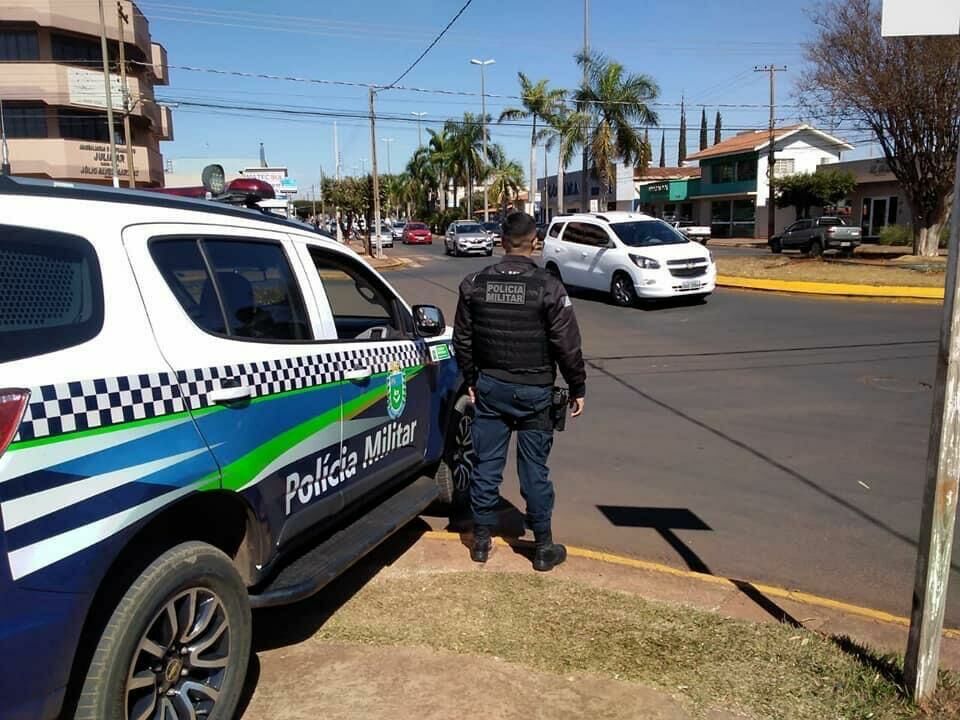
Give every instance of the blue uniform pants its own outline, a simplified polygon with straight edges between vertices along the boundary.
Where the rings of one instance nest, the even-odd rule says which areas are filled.
[[[555,495],[546,464],[553,440],[553,432],[547,421],[538,423],[537,418],[549,412],[553,388],[504,382],[481,373],[476,386],[476,412],[472,431],[476,460],[470,488],[470,493],[474,524],[494,527],[497,523],[496,509],[500,498],[499,492],[511,434],[517,432],[517,467],[521,492],[526,504],[526,522],[535,534],[549,531]]]

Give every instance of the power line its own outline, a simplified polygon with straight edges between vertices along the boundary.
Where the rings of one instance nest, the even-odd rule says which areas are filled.
[[[456,21],[471,4],[473,0],[468,0],[437,36],[411,65],[392,83],[387,88],[391,88],[398,84],[409,72],[411,72],[438,42]]]

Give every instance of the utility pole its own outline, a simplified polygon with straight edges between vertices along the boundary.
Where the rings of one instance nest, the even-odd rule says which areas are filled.
[[[769,109],[768,168],[767,166],[768,186],[767,212],[768,216],[768,239],[775,234],[775,175],[774,171],[775,159],[775,78],[776,72],[786,72],[786,66],[771,65],[755,66],[754,72],[765,72],[769,74],[769,90],[770,94]]]
[[[126,71],[125,45],[124,30],[125,24],[129,22],[129,18],[123,10],[122,3],[118,0],[117,5],[119,32],[119,57],[124,121],[124,129],[127,151],[127,158],[128,182],[130,188],[136,188],[135,169],[131,131],[130,116],[132,108],[130,102]]]
[[[335,167],[335,177],[338,185],[341,179],[340,170],[340,163],[337,130],[337,122],[334,120],[333,127],[334,155]],[[339,208],[335,201],[334,206],[334,217],[336,232],[336,238],[339,243],[343,243],[343,237],[339,214]]]
[[[426,115],[426,112],[411,112],[417,119],[418,141],[418,148],[422,146],[422,136],[421,121],[422,117]]]
[[[589,0],[584,0],[583,37],[583,77],[582,81],[583,87],[587,86],[589,78]],[[589,212],[589,201],[588,158],[587,143],[584,141],[582,155],[581,192],[581,212]],[[530,198],[531,204],[534,199]]]
[[[2,161],[0,161],[0,175],[7,176],[11,175],[11,167],[9,159],[9,151],[7,141],[7,137],[5,129],[5,123],[3,113],[3,105],[2,98],[0,98],[0,144],[2,144]]]
[[[377,154],[375,120],[375,92],[373,87],[369,87],[369,104],[371,139],[371,167],[373,192],[374,214],[374,226],[371,231],[375,229],[376,235],[376,257],[382,258],[381,225],[379,190],[379,183],[377,165]]]
[[[105,98],[107,115],[108,135],[111,163],[113,187],[118,188],[120,187],[117,165],[116,142],[115,144],[111,91],[111,81],[109,69],[109,61],[106,34],[106,29],[103,0],[98,0],[99,12],[102,61],[105,89]]]
[[[470,59],[471,64],[480,66],[481,76],[481,119],[483,150],[484,163],[488,165],[489,161],[487,151],[487,133],[485,103],[485,75],[484,70],[487,65],[493,64],[496,60],[490,59],[484,60]],[[484,222],[489,222],[488,197],[488,183],[484,181],[483,186],[484,212]],[[532,178],[530,182],[535,183],[535,179]]]

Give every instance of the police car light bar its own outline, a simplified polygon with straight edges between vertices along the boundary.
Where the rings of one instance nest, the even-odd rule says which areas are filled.
[[[202,199],[209,199],[232,204],[243,205],[250,208],[256,208],[259,201],[276,197],[273,187],[267,182],[253,178],[236,178],[228,183],[224,182],[225,173],[221,165],[213,164],[205,167],[202,172],[202,186],[163,188],[150,188],[156,192],[172,195]]]

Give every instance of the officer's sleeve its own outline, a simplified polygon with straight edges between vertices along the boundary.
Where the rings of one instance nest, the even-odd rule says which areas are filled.
[[[545,289],[546,310],[548,325],[548,337],[552,355],[569,387],[571,398],[581,398],[585,396],[585,384],[586,374],[581,345],[581,337],[573,306],[562,283],[551,278]]]
[[[475,387],[477,380],[477,372],[473,357],[473,321],[470,300],[472,292],[472,283],[469,277],[464,279],[460,286],[453,333],[453,342],[457,360],[465,380],[470,387]]]

